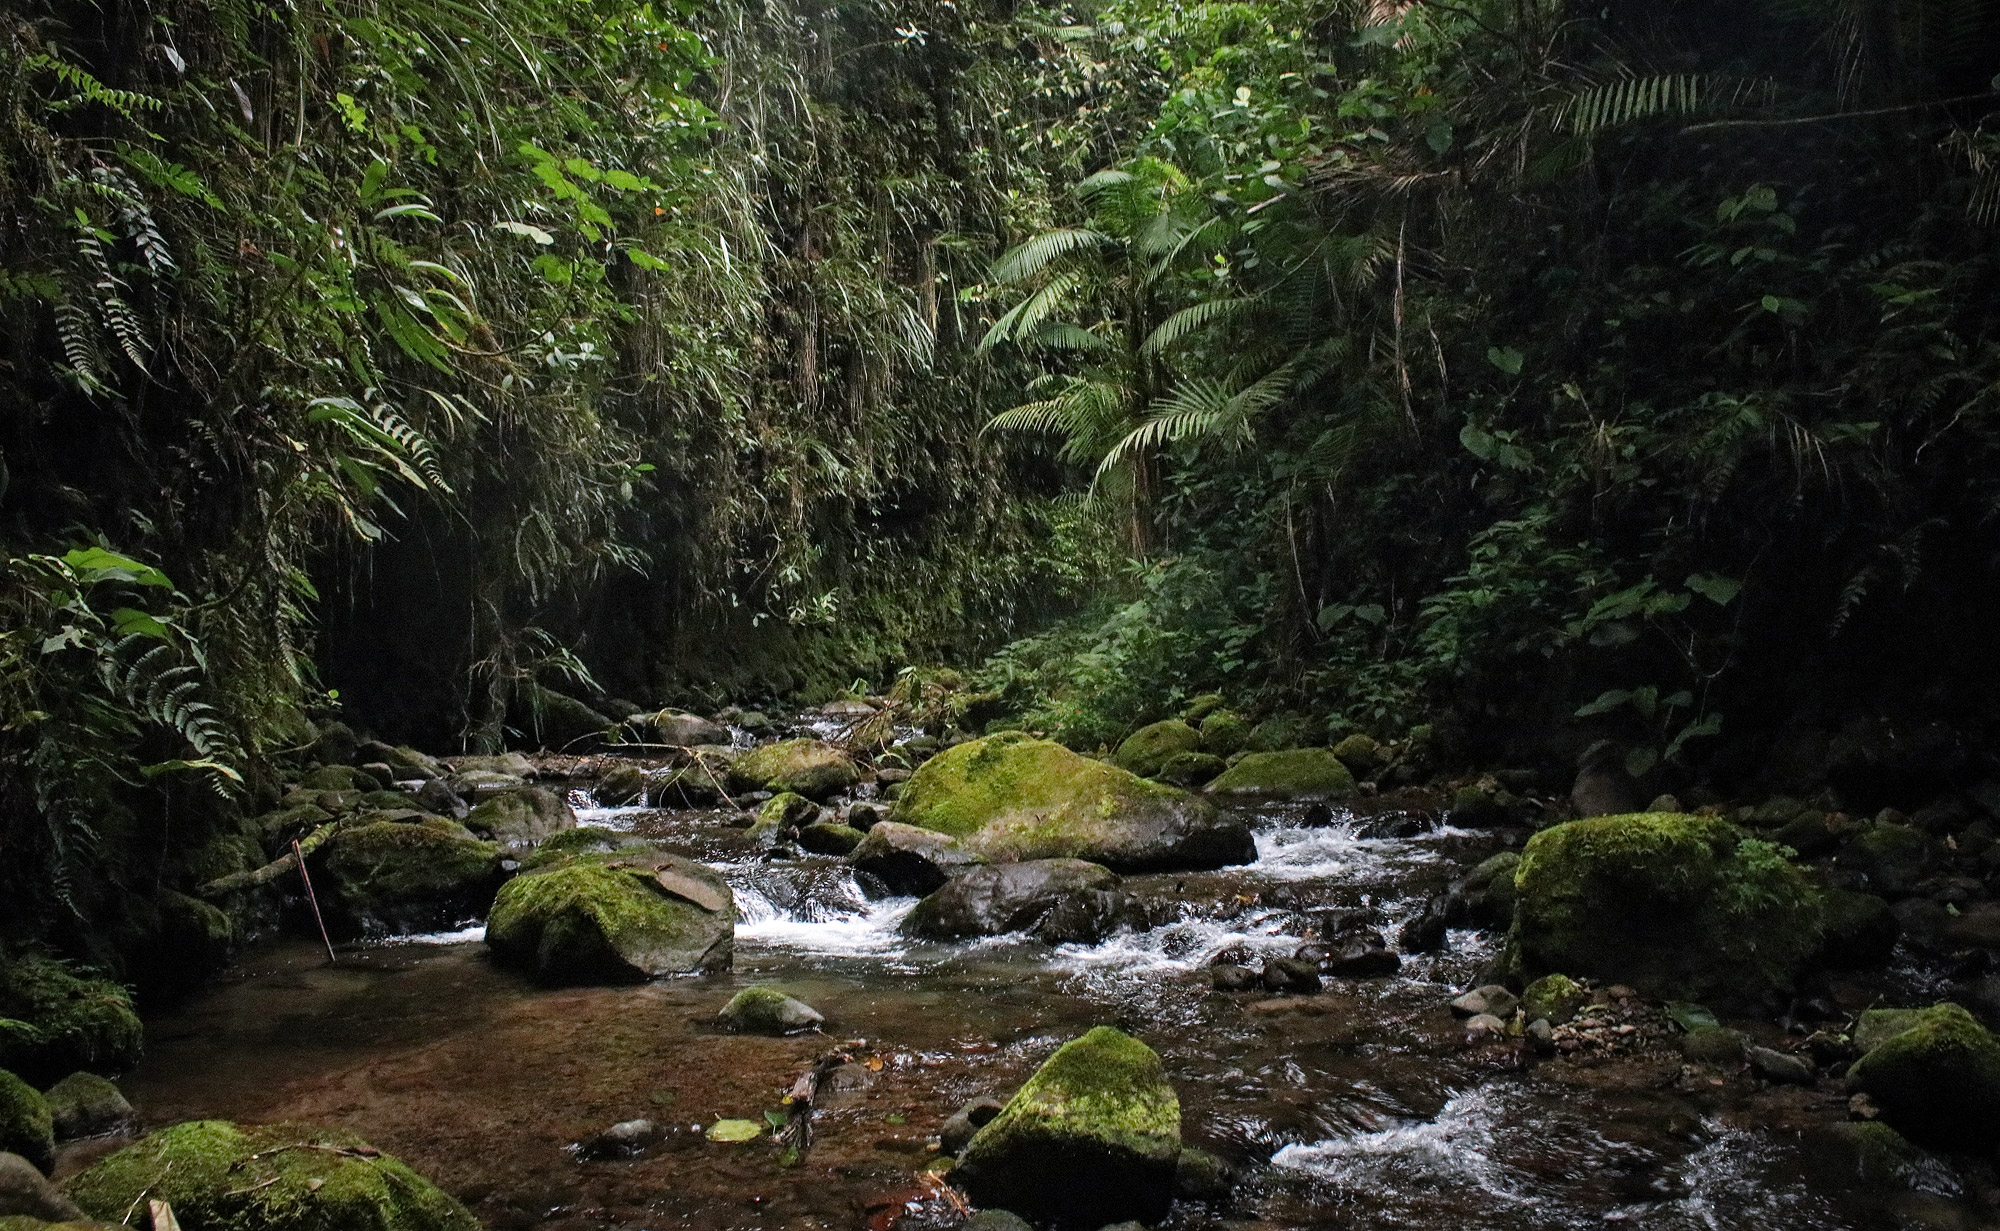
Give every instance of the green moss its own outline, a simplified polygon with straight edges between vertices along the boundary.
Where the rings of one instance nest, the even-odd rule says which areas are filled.
[[[1054,742],[1033,739],[1019,733],[1002,733],[959,745],[927,761],[905,785],[895,804],[893,820],[960,838],[968,848],[996,861],[1075,857],[1123,869],[1152,866],[1217,866],[1254,857],[1254,843],[1218,822],[1213,806],[1177,789],[1148,781],[1110,764],[1082,756]]]
[[[1868,1094],[1879,1105],[1883,1120],[1916,1141],[1959,1149],[1986,1149],[2000,1141],[2000,1042],[1960,1006],[1946,1002],[1910,1015],[1905,1029],[1890,1034],[1856,1061],[1848,1073],[1849,1088]]]
[[[1182,714],[1182,720],[1192,725],[1202,724],[1207,717],[1224,706],[1226,700],[1221,694],[1210,693],[1197,696],[1189,704]]]
[[[1248,743],[1252,732],[1251,724],[1238,714],[1227,710],[1218,710],[1204,717],[1200,725],[1200,751],[1213,755],[1226,758],[1244,749]]]
[[[1371,779],[1389,764],[1390,757],[1389,750],[1372,737],[1364,733],[1356,732],[1341,739],[1332,749],[1334,756],[1340,760],[1359,778]]]
[[[1114,764],[1142,777],[1155,777],[1170,759],[1179,754],[1197,750],[1202,736],[1191,726],[1179,720],[1167,720],[1142,727],[1121,743],[1112,758]]]
[[[342,831],[334,838],[326,859],[330,905],[347,928],[368,931],[422,931],[484,913],[501,878],[502,847],[477,839],[455,822],[435,818],[419,823],[377,822]]]
[[[1727,1003],[1750,1003],[1791,986],[1819,947],[1823,912],[1820,896],[1772,845],[1747,839],[1740,830],[1718,818],[1672,814],[1634,814],[1581,820],[1550,828],[1530,839],[1516,875],[1518,902],[1512,939],[1526,975],[1560,971],[1629,984],[1653,996]]]
[[[77,973],[67,963],[32,953],[17,953],[0,959],[0,1065],[33,1080],[52,1081],[79,1069],[117,1071],[135,1063],[142,1049],[144,1032],[126,989],[108,980]]]
[[[824,1024],[824,1017],[807,1004],[771,986],[757,986],[744,989],[731,998],[717,1016],[726,1028],[740,1032],[780,1036],[806,1030]]]
[[[80,1072],[70,1075],[45,1092],[57,1139],[65,1140],[94,1135],[129,1125],[133,1116],[132,1108],[115,1083],[95,1074]]]
[[[653,848],[626,848],[614,851],[580,855],[521,875],[504,885],[494,903],[484,937],[497,956],[550,982],[617,982],[727,967],[731,959],[735,907],[726,882],[706,867]],[[722,905],[713,911],[661,888],[655,874],[660,871],[698,883]]]
[[[792,793],[822,800],[859,782],[859,771],[847,755],[831,745],[809,739],[794,739],[759,747],[744,754],[731,765],[729,775],[732,783],[743,789],[758,789]]]
[[[804,850],[821,855],[842,856],[850,854],[864,841],[866,835],[857,829],[842,824],[820,823],[804,827],[799,834],[798,844]]]
[[[758,828],[780,829],[799,823],[817,814],[820,806],[801,795],[790,792],[783,792],[766,801],[759,809],[757,816]]]
[[[0,1217],[0,1231],[120,1231],[117,1225],[109,1222],[89,1221],[48,1222],[26,1216]]]
[[[101,1160],[66,1185],[68,1195],[91,1216],[117,1222],[146,1198],[168,1201],[186,1231],[478,1231],[479,1224],[463,1206],[396,1159],[374,1152],[361,1138],[337,1129],[285,1124],[247,1128],[221,1121],[197,1121],[168,1128]]]
[[[1549,974],[1535,981],[1524,990],[1520,1003],[1525,1019],[1531,1022],[1537,1018],[1546,1019],[1553,1025],[1563,1025],[1573,1019],[1577,1013],[1590,999],[1590,992],[1574,980],[1563,974]]]
[[[549,790],[538,787],[522,787],[491,796],[472,809],[463,824],[476,836],[498,842],[509,849],[525,851],[549,836],[575,826],[576,816],[568,804]]]
[[[522,863],[523,871],[530,871],[566,860],[575,855],[590,853],[602,854],[642,843],[630,836],[601,826],[582,826],[562,831],[544,839]]]
[[[1300,748],[1283,751],[1250,753],[1208,785],[1208,793],[1223,795],[1251,795],[1275,799],[1338,799],[1350,796],[1357,790],[1353,774],[1330,750],[1322,748]]]
[[[1203,752],[1187,752],[1171,757],[1155,776],[1155,780],[1184,789],[1197,788],[1214,779],[1227,769],[1227,763],[1222,757]]]
[[[12,1072],[0,1069],[0,1150],[18,1154],[46,1173],[52,1169],[54,1162],[54,1142],[52,1111],[45,1097]]]

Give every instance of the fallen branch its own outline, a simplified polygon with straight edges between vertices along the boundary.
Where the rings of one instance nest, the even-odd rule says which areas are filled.
[[[271,883],[299,866],[299,856],[311,854],[328,840],[339,827],[339,822],[330,822],[317,828],[304,839],[293,844],[293,851],[257,869],[225,875],[199,887],[195,893],[204,898],[214,898]]]

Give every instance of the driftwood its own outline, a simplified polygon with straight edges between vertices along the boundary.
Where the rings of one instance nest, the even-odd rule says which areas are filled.
[[[268,884],[299,867],[299,856],[311,854],[328,840],[339,827],[339,822],[330,822],[319,827],[306,837],[293,845],[294,853],[287,853],[276,860],[257,869],[225,875],[201,886],[195,892],[202,898],[215,898]]]

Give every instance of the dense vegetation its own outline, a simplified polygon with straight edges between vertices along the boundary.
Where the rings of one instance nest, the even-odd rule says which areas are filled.
[[[1871,773],[1954,771],[1992,717],[1994,407],[1997,16],[1952,0],[1768,0],[1754,5],[1543,2],[752,0],[617,5],[510,0],[318,5],[32,1],[8,11],[0,70],[0,388],[15,409],[1,428],[0,932],[82,933],[114,916],[142,934],[177,858],[335,711],[387,735],[483,748],[534,741],[571,708],[829,694],[909,665],[978,664],[1028,725],[1093,748],[1216,688],[1245,706],[1392,737],[1423,725],[1460,761],[1556,760],[1609,735],[1665,786],[1747,782],[1785,750],[1858,747]]]

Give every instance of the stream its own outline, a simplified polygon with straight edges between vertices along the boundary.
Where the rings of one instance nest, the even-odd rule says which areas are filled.
[[[1307,828],[1301,807],[1253,808],[1258,862],[1218,873],[1127,877],[1156,926],[1087,946],[1050,947],[1014,938],[955,944],[911,943],[897,929],[915,899],[866,900],[842,861],[817,856],[767,863],[724,812],[601,809],[577,792],[581,821],[641,834],[722,869],[738,896],[735,967],[729,974],[614,987],[540,988],[488,962],[476,922],[458,932],[347,947],[331,966],[317,946],[291,940],[257,947],[199,998],[152,1022],[149,1056],[124,1086],[148,1124],[195,1118],[314,1121],[348,1126],[438,1181],[492,1228],[943,1228],[962,1217],[925,1172],[941,1164],[933,1143],[942,1121],[971,1097],[1008,1094],[1060,1043],[1099,1023],[1133,1032],[1161,1053],[1181,1095],[1185,1138],[1240,1167],[1243,1180],[1227,1209],[1177,1204],[1173,1228],[1637,1228],[1747,1231],[1961,1225],[1958,1182],[1942,1168],[1885,1196],[1841,1176],[1807,1129],[1840,1116],[1842,1094],[1699,1076],[1675,1056],[1527,1062],[1514,1044],[1471,1045],[1445,1006],[1493,954],[1491,936],[1455,931],[1440,954],[1409,957],[1396,977],[1329,981],[1326,995],[1290,999],[1212,991],[1206,963],[1228,948],[1284,955],[1309,934],[1308,908],[1371,911],[1385,934],[1502,838],[1447,829],[1383,838],[1380,819],[1339,814],[1331,826]],[[814,1060],[838,1047],[851,1056],[821,1099],[811,1148],[789,1164],[769,1141],[710,1143],[702,1130],[719,1118],[760,1119]],[[738,988],[772,982],[826,1014],[827,1033],[778,1039],[720,1033],[713,1016]],[[592,1161],[575,1144],[616,1122],[644,1116],[665,1135],[637,1157]]]

